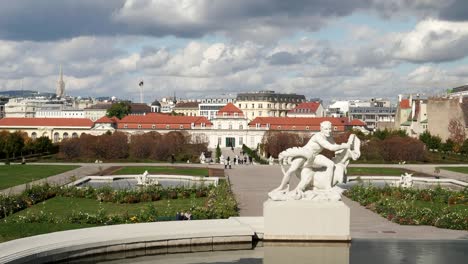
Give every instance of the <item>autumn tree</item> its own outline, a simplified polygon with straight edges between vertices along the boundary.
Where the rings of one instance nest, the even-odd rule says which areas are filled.
[[[424,144],[420,141],[414,138],[406,137],[393,136],[382,141],[380,145],[380,154],[385,161],[389,161],[393,162],[398,161],[423,161],[425,152],[424,149]]]
[[[154,148],[158,147],[160,140],[160,135],[156,136],[156,134],[152,133],[144,133],[146,134],[132,135],[130,139],[129,149],[129,153],[130,157],[137,159],[145,159],[150,158]]]
[[[60,143],[59,148],[59,152],[58,156],[65,159],[70,160],[75,159],[80,157],[80,139],[78,138],[69,138],[71,139],[66,139],[61,142]]]
[[[450,136],[449,134],[449,139],[454,142],[453,149],[451,149],[455,152],[460,152],[461,147],[466,137],[465,128],[465,127],[461,121],[461,120],[453,118],[449,122],[448,129]]]
[[[262,139],[263,148],[268,157],[270,155],[277,158],[279,153],[289,148],[302,146],[306,144],[309,138],[305,136],[301,136],[297,133],[293,133],[274,131],[267,131],[264,135]]]

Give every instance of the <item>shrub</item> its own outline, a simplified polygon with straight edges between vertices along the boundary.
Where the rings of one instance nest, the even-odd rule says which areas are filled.
[[[365,206],[369,209],[396,223],[408,225],[433,225],[439,227],[464,230],[468,230],[468,208],[463,208],[456,210],[452,209],[451,203],[458,204],[468,205],[468,200],[465,198],[468,193],[468,187],[461,191],[452,191],[437,187],[433,189],[421,189],[389,187],[379,188],[372,186],[366,186],[359,184],[346,191],[345,195]]]

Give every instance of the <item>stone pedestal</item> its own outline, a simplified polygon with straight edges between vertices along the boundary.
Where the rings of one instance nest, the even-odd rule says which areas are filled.
[[[350,209],[342,201],[334,202],[315,202],[302,200],[280,201],[275,201],[269,200],[264,203],[264,240],[283,240],[306,241],[350,241]]]

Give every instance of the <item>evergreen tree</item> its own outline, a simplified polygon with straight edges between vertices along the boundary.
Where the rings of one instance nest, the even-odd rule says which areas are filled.
[[[219,163],[220,161],[221,154],[221,150],[219,146],[219,143],[216,148],[216,163]]]

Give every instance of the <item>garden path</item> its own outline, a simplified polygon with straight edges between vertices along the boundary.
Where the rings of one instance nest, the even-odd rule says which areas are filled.
[[[351,209],[351,238],[402,239],[438,239],[442,240],[461,239],[468,239],[468,231],[463,231],[443,229],[430,226],[405,226],[396,224],[389,221],[377,214],[361,206],[357,203],[346,198],[342,199]],[[263,202],[267,200],[267,193],[279,185],[282,177],[281,171],[278,165],[270,166],[253,165],[249,166],[243,166],[239,165],[230,170],[226,170],[225,173],[229,177],[232,187],[240,206],[240,216],[263,216]],[[292,186],[297,185],[297,179],[293,178]]]

